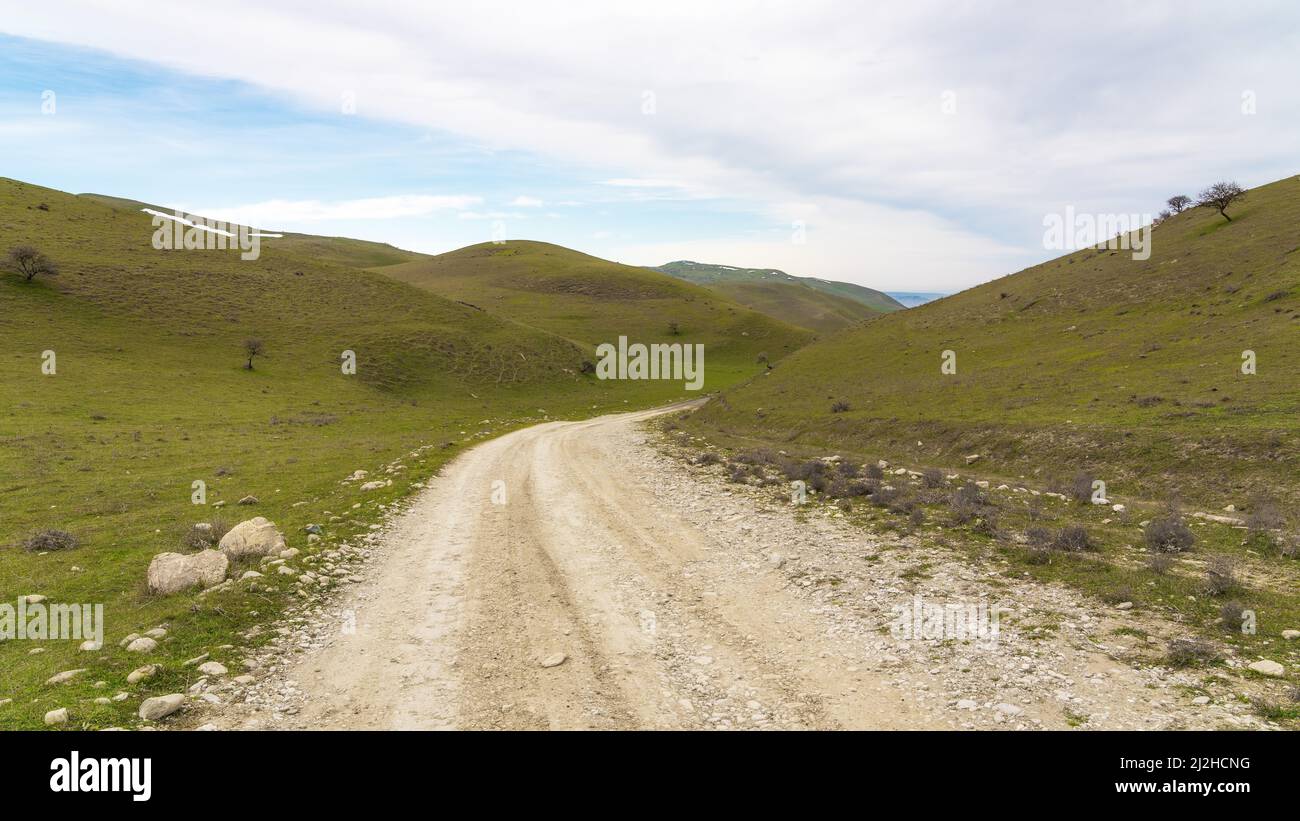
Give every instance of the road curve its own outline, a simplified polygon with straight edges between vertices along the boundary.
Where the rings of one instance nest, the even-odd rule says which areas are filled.
[[[729,573],[725,563],[707,561],[717,549],[706,529],[679,518],[650,492],[656,481],[648,460],[641,476],[628,456],[638,423],[677,407],[529,427],[479,445],[451,462],[392,526],[375,572],[351,593],[356,627],[297,662],[287,677],[302,692],[301,709],[285,727],[373,729],[659,729],[721,727],[820,728],[890,728],[931,726],[926,712],[912,709],[907,694],[884,682],[825,661],[838,655],[824,640],[825,632],[775,575]]]

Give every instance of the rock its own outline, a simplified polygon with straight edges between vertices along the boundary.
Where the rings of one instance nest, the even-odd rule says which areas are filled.
[[[277,554],[286,547],[284,538],[272,522],[260,516],[240,523],[231,529],[220,541],[219,550],[231,560],[235,560],[249,556],[258,557]]]
[[[153,677],[159,669],[158,665],[151,664],[139,667],[132,671],[127,677],[127,683],[134,684]]]
[[[1193,704],[1199,706],[1204,706],[1210,704],[1210,698],[1207,696],[1199,696],[1191,700]]]
[[[977,704],[974,700],[968,699],[962,699],[957,702],[957,709],[964,710],[974,710],[977,708]]]
[[[556,667],[564,663],[568,656],[562,652],[557,652],[548,656],[540,662],[542,668],[551,668]]]
[[[383,488],[386,484],[382,481],[371,481],[363,484],[359,488],[363,491],[369,491]]]
[[[210,676],[222,676],[226,675],[228,671],[226,667],[220,663],[215,661],[209,661],[202,664],[197,668],[200,673]]]
[[[79,650],[85,652],[92,652],[100,650],[102,647],[102,643],[92,639],[82,642],[79,646]]]
[[[52,725],[66,723],[69,717],[67,708],[60,708],[46,712],[44,716],[44,723],[47,725]]]
[[[1261,660],[1253,663],[1248,666],[1249,669],[1266,676],[1275,677],[1279,677],[1283,676],[1285,672],[1285,668],[1280,664],[1271,660]]]
[[[174,713],[182,707],[185,699],[184,694],[177,693],[145,699],[139,709],[139,717],[145,720],[152,721],[160,719]]]
[[[202,663],[206,661],[210,658],[210,653],[205,653],[199,656],[189,659],[182,663],[184,667],[194,666]]]
[[[1292,629],[1286,629],[1288,630],[1283,630],[1281,634],[1284,639],[1289,640],[1293,640],[1300,639],[1300,630]]]
[[[1021,715],[1023,711],[1022,707],[1007,703],[999,703],[995,709],[1001,714],[1012,717]]]
[[[140,638],[140,634],[136,633],[130,633],[119,642],[119,647],[125,647],[137,639]]]
[[[308,544],[319,542],[321,538],[318,534],[308,534],[307,538]]]
[[[260,578],[264,575],[258,571],[252,570],[248,570],[241,575],[240,580],[246,580],[251,579]]]
[[[167,634],[167,629],[160,627],[148,630],[144,634],[145,636],[159,640],[163,639]]]
[[[277,569],[277,573],[280,575],[286,575],[293,576],[297,575],[297,571],[293,568],[287,565],[280,565]]]
[[[247,685],[252,684],[256,679],[251,675],[244,674],[233,678],[233,682],[240,685]]]
[[[151,591],[163,595],[169,595],[195,586],[212,587],[224,579],[229,563],[227,556],[214,550],[206,549],[194,554],[164,553],[156,555],[150,563],[148,571],[148,586]]]
[[[1129,601],[1125,601],[1120,603],[1116,605],[1116,609],[1121,610],[1130,610],[1134,607],[1133,602]]]
[[[320,525],[316,524],[308,524],[304,529],[305,532],[309,534],[314,534],[318,535],[322,534],[323,530]]]
[[[21,597],[25,604],[31,605],[34,604],[39,604],[47,601],[47,597],[39,594],[32,594]]]
[[[1118,513],[1123,513],[1126,509],[1126,505],[1122,504],[1117,503],[1117,504],[1112,505],[1112,511]]]
[[[127,652],[146,653],[154,651],[157,647],[157,643],[154,639],[146,637],[139,637],[126,646]]]
[[[965,457],[965,464],[969,465],[974,463],[982,457],[978,454],[970,454]]]
[[[104,697],[97,697],[92,702],[98,705],[111,705],[112,703],[111,699]]]
[[[238,500],[237,505],[253,505],[258,504],[259,501],[256,496],[248,495]]]
[[[48,686],[67,683],[75,678],[80,674],[86,671],[86,668],[79,668],[65,671],[58,673],[46,680],[45,684]]]

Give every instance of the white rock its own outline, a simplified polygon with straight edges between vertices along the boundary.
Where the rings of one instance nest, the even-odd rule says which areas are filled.
[[[977,708],[977,704],[974,700],[968,699],[962,699],[957,702],[957,709],[966,710],[974,710]]]
[[[1123,513],[1126,509],[1126,505],[1122,504],[1117,503],[1117,504],[1112,505],[1112,510],[1117,513]]]
[[[151,591],[163,595],[169,595],[196,586],[207,588],[218,584],[224,579],[229,563],[228,557],[209,548],[194,554],[183,554],[171,552],[156,555],[150,563],[148,571],[148,586]]]
[[[127,652],[146,653],[154,651],[157,647],[157,643],[154,639],[146,637],[140,637],[131,642],[126,648]]]
[[[1021,707],[1007,703],[999,703],[995,708],[998,712],[1008,716],[1017,716],[1023,713],[1023,709]]]
[[[100,650],[102,647],[102,643],[92,639],[90,639],[83,642],[79,645],[79,650],[85,652],[92,652]]]
[[[132,671],[127,677],[127,683],[134,684],[153,677],[158,672],[158,666],[153,664],[141,666]]]
[[[66,683],[72,680],[82,673],[86,671],[86,668],[79,668],[65,671],[58,673],[46,680],[45,685],[56,685]]]
[[[1280,664],[1271,660],[1260,660],[1249,665],[1249,669],[1264,675],[1272,677],[1280,677],[1284,675],[1286,669]]]
[[[1116,609],[1123,610],[1130,610],[1134,607],[1133,602],[1129,601],[1125,601],[1127,602],[1122,602],[1116,605]]]
[[[1210,698],[1207,696],[1199,696],[1192,699],[1192,704],[1200,706],[1204,706],[1210,704]]]
[[[385,483],[382,481],[371,481],[363,484],[359,487],[363,491],[369,491],[379,489],[385,487]]]
[[[257,571],[253,570],[248,570],[243,573],[240,578],[241,580],[245,580],[257,578],[261,578],[263,574]]]
[[[202,664],[197,668],[200,673],[211,676],[225,676],[228,671],[226,667],[220,663],[215,661],[209,661]]]
[[[564,663],[568,656],[562,652],[557,652],[548,656],[540,662],[543,668],[551,668],[556,667]]]
[[[176,693],[147,699],[141,704],[138,715],[142,719],[152,721],[171,715],[181,708],[185,699],[184,694]]]
[[[1291,640],[1300,639],[1300,630],[1292,629],[1286,629],[1288,630],[1283,630],[1281,634],[1284,639]]]
[[[232,560],[248,556],[265,556],[277,554],[286,548],[284,537],[272,522],[260,516],[240,523],[230,530],[220,541],[218,549]]]
[[[60,708],[46,712],[44,716],[44,724],[51,725],[66,723],[69,718],[67,708]]]

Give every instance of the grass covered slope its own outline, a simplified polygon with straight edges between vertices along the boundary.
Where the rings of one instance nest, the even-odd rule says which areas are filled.
[[[798,277],[776,269],[751,269],[681,260],[668,263],[655,269],[681,279],[710,287],[725,293],[733,293],[739,286],[778,285],[794,286],[816,292],[826,298],[821,305],[836,305],[843,312],[842,301],[846,300],[869,309],[873,313],[889,312],[906,307],[884,292],[854,284],[811,277]],[[810,299],[800,290],[781,289],[773,287],[769,291],[786,294],[785,299],[793,301]],[[851,314],[855,320],[862,317],[856,314]]]
[[[185,691],[198,676],[179,662],[208,652],[238,675],[247,641],[239,634],[270,619],[295,595],[296,581],[275,574],[209,597],[149,594],[145,571],[155,553],[193,551],[181,541],[193,523],[224,521],[227,526],[260,514],[275,522],[304,561],[357,539],[395,501],[465,447],[487,436],[554,417],[576,417],[685,396],[680,383],[598,382],[578,369],[591,350],[549,333],[522,326],[382,276],[329,261],[357,246],[319,238],[304,244],[264,242],[260,260],[242,262],[237,251],[159,251],[151,247],[151,218],[135,209],[0,179],[0,252],[31,242],[60,265],[60,275],[28,282],[10,271],[0,272],[0,600],[13,606],[18,596],[44,595],[53,603],[103,603],[107,622],[104,649],[82,652],[75,641],[0,641],[0,728],[41,728],[46,711],[68,707],[70,728],[136,725],[135,712],[145,696]],[[79,542],[75,549],[44,552],[23,549],[29,535],[46,529],[68,530]],[[156,652],[141,657],[117,646],[123,636],[162,625],[169,631]],[[359,468],[394,484],[368,493],[340,481]],[[162,665],[155,679],[128,685],[126,674],[146,662]],[[242,344],[251,336],[262,340],[266,351],[245,371]],[[309,522],[324,525],[323,541],[309,546],[303,529]],[[55,673],[83,668],[70,684],[45,685]],[[356,352],[356,375],[341,373],[341,353]],[[207,483],[207,505],[191,503],[195,481]],[[56,373],[42,374],[45,351],[54,351]],[[124,691],[122,702],[94,702]],[[257,504],[235,505],[250,494]]]
[[[419,261],[377,269],[383,274],[484,311],[590,348],[626,335],[631,343],[703,343],[707,373],[705,391],[725,387],[760,373],[759,356],[775,361],[806,343],[812,335],[808,331],[758,313],[706,289],[647,269],[622,265],[548,243],[529,241],[511,241],[500,244],[483,243]]]
[[[1064,479],[1086,469],[1105,481],[1116,497],[1163,499],[1170,495],[1222,505],[1263,491],[1293,504],[1300,500],[1300,345],[1300,178],[1289,178],[1251,191],[1229,223],[1208,209],[1191,209],[1154,229],[1150,259],[1135,261],[1127,251],[1083,250],[927,305],[888,315],[805,348],[783,361],[767,376],[728,393],[693,416],[688,426],[712,434],[893,458],[914,465],[961,466],[966,455],[981,454],[980,470],[995,475]],[[956,354],[957,374],[941,374],[941,356],[948,349]],[[1244,376],[1241,369],[1246,349],[1257,354],[1257,374]]]

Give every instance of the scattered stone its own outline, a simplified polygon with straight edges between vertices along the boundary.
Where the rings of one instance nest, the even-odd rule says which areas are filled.
[[[1280,677],[1284,675],[1286,669],[1280,664],[1271,660],[1261,660],[1253,663],[1248,666],[1249,669],[1266,676],[1275,677]]]
[[[93,652],[102,649],[102,643],[92,639],[90,639],[83,642],[79,645],[79,650],[85,652]]]
[[[960,699],[957,703],[957,709],[964,710],[973,710],[977,709],[977,704],[974,700],[968,699]]]
[[[1131,610],[1134,606],[1133,602],[1129,601],[1125,601],[1120,603],[1116,605],[1116,609],[1121,610]]]
[[[65,723],[69,720],[69,716],[67,708],[59,708],[47,712],[44,716],[44,723],[47,725],[52,725]]]
[[[157,643],[154,639],[147,637],[139,637],[126,646],[127,652],[144,653],[153,652],[157,647]]]
[[[31,594],[22,597],[24,603],[29,605],[42,603],[47,601],[47,597],[39,594]]]
[[[127,677],[128,684],[135,684],[139,682],[153,677],[157,672],[159,668],[157,664],[152,664],[139,667],[132,671]]]
[[[243,573],[240,578],[242,580],[246,580],[251,579],[260,578],[264,575],[258,571],[252,570],[248,570]]]
[[[232,560],[250,556],[259,557],[277,554],[286,548],[284,537],[272,522],[260,516],[240,523],[231,529],[220,541],[219,550]]]
[[[363,484],[359,487],[363,491],[369,491],[379,489],[385,487],[385,483],[382,481],[371,481]]]
[[[1210,704],[1210,698],[1207,696],[1199,696],[1192,699],[1192,704],[1199,706],[1204,706]]]
[[[1283,630],[1281,634],[1284,639],[1289,640],[1293,640],[1300,639],[1300,630],[1292,629],[1286,629],[1288,630]]]
[[[80,674],[86,671],[86,668],[78,668],[58,673],[46,680],[45,684],[48,686],[53,685],[63,684],[71,681]]]
[[[239,500],[237,503],[239,505],[253,505],[258,504],[259,501],[256,496],[248,495]]]
[[[1007,703],[999,703],[995,709],[1001,714],[1012,717],[1021,715],[1023,711],[1022,707]]]
[[[970,454],[965,457],[965,464],[969,465],[974,463],[982,457],[978,454]]]
[[[541,667],[546,668],[551,668],[556,667],[564,663],[568,656],[562,652],[557,652],[548,656],[541,661]]]
[[[194,554],[184,554],[169,552],[156,555],[148,567],[148,585],[151,592],[166,595],[176,593],[194,586],[211,587],[219,583],[224,579],[229,563],[227,556],[214,550],[206,549]]]
[[[197,657],[192,658],[183,662],[183,666],[188,667],[197,665],[207,661],[210,657],[210,653],[205,653]]]
[[[183,706],[185,698],[184,694],[176,693],[167,695],[148,698],[141,704],[138,714],[140,718],[149,721],[158,720],[174,713]]]
[[[222,676],[226,675],[228,671],[226,667],[220,663],[215,661],[209,661],[202,664],[197,668],[199,672],[209,676]]]

